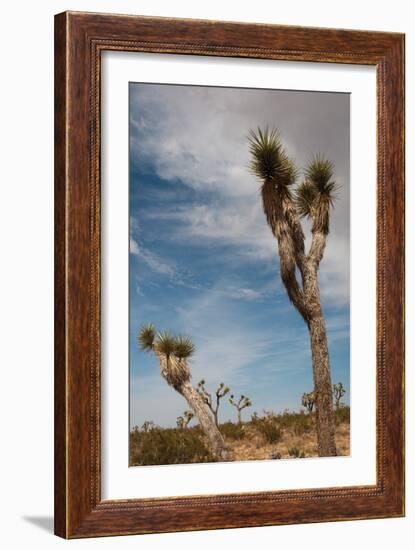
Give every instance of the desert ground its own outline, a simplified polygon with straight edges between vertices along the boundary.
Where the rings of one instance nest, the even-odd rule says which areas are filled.
[[[230,455],[229,461],[267,460],[276,459],[307,458],[318,456],[314,413],[286,412],[279,414],[266,412],[262,415],[253,414],[249,421],[240,423],[227,422],[219,425],[219,429],[223,436]],[[209,449],[208,441],[198,425],[182,428],[163,428],[155,425],[151,422],[146,422],[141,428],[135,427],[130,434],[130,466],[166,464],[179,464],[216,461]],[[350,412],[349,407],[344,406],[336,411],[336,446],[338,456],[348,456],[350,449]]]

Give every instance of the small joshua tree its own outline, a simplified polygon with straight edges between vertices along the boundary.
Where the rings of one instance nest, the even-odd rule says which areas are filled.
[[[219,411],[220,401],[223,397],[229,393],[230,389],[224,383],[220,383],[218,387],[215,392],[215,399],[213,399],[211,393],[208,392],[205,386],[205,380],[202,379],[198,384],[197,390],[199,394],[202,398],[204,402],[210,409],[214,417],[216,426],[219,426],[218,411]]]
[[[252,404],[251,400],[247,397],[243,395],[240,396],[239,400],[235,400],[235,399],[234,395],[231,395],[229,399],[230,404],[234,406],[235,407],[237,411],[238,423],[241,424],[242,420],[242,410],[244,409],[252,406]]]
[[[178,393],[184,397],[198,419],[201,427],[210,442],[212,452],[218,459],[223,460],[228,459],[228,452],[223,438],[199,394],[190,382],[191,375],[188,360],[195,350],[194,345],[189,337],[181,336],[174,336],[167,332],[157,332],[154,326],[150,324],[142,327],[138,336],[138,343],[141,350],[154,353],[159,362],[160,373],[169,386],[173,387]]]
[[[153,421],[149,420],[145,420],[141,428],[142,431],[146,433],[154,429],[155,429],[155,425]]]
[[[302,397],[302,406],[307,409],[307,410],[310,415],[313,411],[314,405],[315,404],[314,397],[314,392],[308,392],[310,393],[305,392]]]
[[[333,387],[333,395],[334,397],[336,410],[338,410],[341,406],[341,400],[344,395],[345,395],[346,391],[342,383],[340,381],[338,384],[334,384]]]
[[[188,411],[188,410],[184,412],[183,416],[178,416],[176,421],[178,429],[183,429],[187,428],[192,419],[194,418],[194,414],[190,411]]]

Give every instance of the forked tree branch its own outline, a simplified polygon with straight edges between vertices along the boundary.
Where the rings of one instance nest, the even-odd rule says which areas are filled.
[[[316,269],[318,270],[321,261],[323,257],[326,245],[326,234],[321,231],[312,231],[312,241],[309,252],[307,258],[313,262]]]
[[[296,207],[291,197],[287,195],[282,199],[282,210],[288,224],[291,229],[294,246],[295,259],[298,267],[303,277],[305,257],[305,237]]]
[[[262,187],[263,208],[269,225],[274,235],[277,239],[280,259],[280,271],[282,280],[290,300],[307,323],[308,317],[308,313],[303,288],[299,285],[296,275],[296,267],[298,264],[302,277],[304,274],[304,235],[299,221],[296,222],[295,218],[294,205],[290,205],[290,199],[287,195],[282,199],[280,193],[275,193],[275,185],[271,180],[267,180]],[[295,231],[291,228],[295,225]]]

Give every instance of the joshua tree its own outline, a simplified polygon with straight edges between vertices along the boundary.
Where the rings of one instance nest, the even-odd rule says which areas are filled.
[[[155,429],[156,426],[155,425],[153,421],[149,420],[145,420],[141,428],[143,432],[147,433],[148,432]]]
[[[201,427],[210,441],[213,454],[219,459],[227,459],[228,455],[224,440],[199,394],[190,382],[191,375],[187,359],[194,353],[195,348],[190,338],[183,336],[174,336],[167,332],[157,333],[153,325],[149,324],[142,327],[138,337],[138,342],[141,349],[155,354],[159,362],[161,376],[165,379],[169,386],[173,387],[178,393],[184,397],[198,419]]]
[[[183,429],[187,428],[189,424],[194,417],[194,415],[190,410],[189,412],[188,410],[184,412],[183,416],[178,416],[176,422],[177,426],[179,429]]]
[[[344,395],[345,395],[346,391],[342,383],[340,381],[338,384],[334,384],[333,387],[333,396],[334,396],[336,411],[340,408],[341,404],[341,400]]]
[[[251,159],[251,170],[262,182],[261,191],[263,207],[267,222],[278,243],[281,277],[289,298],[308,327],[311,345],[318,446],[319,456],[336,456],[334,414],[329,355],[325,321],[321,306],[318,279],[319,266],[323,256],[329,231],[330,211],[335,197],[336,185],[332,179],[334,168],[332,162],[321,156],[314,156],[305,171],[305,178],[294,191],[293,187],[298,177],[298,172],[294,164],[284,150],[277,130],[259,129],[256,133],[251,130],[249,140]],[[309,218],[311,222],[311,245],[309,251],[305,251],[305,238],[300,218]],[[300,277],[300,282],[297,276],[297,270]]]
[[[230,389],[222,383],[220,383],[215,393],[215,398],[213,401],[211,393],[206,390],[205,384],[205,380],[202,379],[198,384],[197,390],[204,402],[209,408],[213,414],[216,426],[219,426],[218,413],[220,401],[223,397],[229,393]]]
[[[314,395],[313,391],[308,393],[304,393],[302,397],[302,406],[306,408],[309,414],[311,414],[313,410],[315,402],[314,399]]]
[[[239,400],[235,401],[234,395],[230,395],[229,402],[236,408],[237,412],[238,420],[238,424],[241,424],[242,420],[242,410],[248,407],[252,407],[252,401],[251,403],[250,399],[243,395],[240,396]]]

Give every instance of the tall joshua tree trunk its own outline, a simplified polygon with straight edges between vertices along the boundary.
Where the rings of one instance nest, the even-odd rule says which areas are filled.
[[[190,382],[191,375],[187,360],[194,352],[194,346],[190,339],[185,337],[174,337],[167,333],[156,334],[153,325],[145,325],[141,330],[138,339],[141,349],[145,351],[152,351],[158,358],[161,376],[165,379],[169,386],[173,387],[178,393],[184,397],[198,419],[201,427],[209,441],[213,455],[220,460],[226,460],[230,457],[223,438],[217,427],[213,418],[207,410],[201,397]]]
[[[335,427],[331,387],[331,378],[328,347],[325,323],[324,318],[320,315],[310,320],[309,328],[311,344],[313,371],[314,388],[316,403],[316,422],[319,427],[318,434],[318,451],[320,456],[336,456],[335,435]]]
[[[313,370],[314,392],[315,405],[316,409],[316,423],[318,427],[318,451],[320,456],[336,456],[335,435],[335,422],[333,408],[333,403],[331,374],[326,326],[321,307],[318,283],[317,270],[311,261],[311,266],[307,267],[305,280],[308,282],[305,285],[309,303],[309,318],[307,323],[310,337]]]
[[[321,306],[318,279],[318,269],[324,253],[329,226],[329,212],[334,200],[335,183],[331,181],[333,173],[332,163],[320,157],[315,157],[306,170],[306,179],[293,193],[290,188],[297,178],[297,171],[283,149],[277,131],[258,130],[258,134],[251,132],[250,151],[252,156],[251,169],[263,182],[261,192],[264,212],[269,226],[278,243],[281,277],[289,298],[302,317],[309,330],[311,351],[316,411],[316,424],[319,456],[336,456],[334,412],[328,346],[326,328]],[[305,254],[304,235],[299,217],[310,217],[312,224],[312,241],[309,253]],[[297,267],[301,277],[301,283],[297,279]]]

